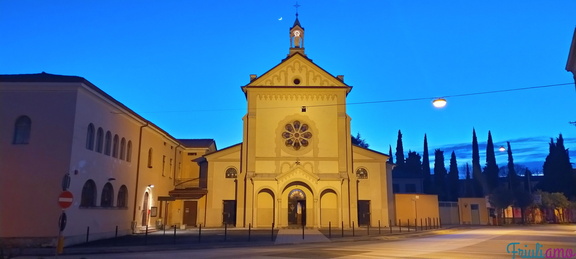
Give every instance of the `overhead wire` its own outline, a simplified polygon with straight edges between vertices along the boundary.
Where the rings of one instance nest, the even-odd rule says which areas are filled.
[[[324,107],[329,106],[348,105],[346,106],[355,105],[383,103],[408,102],[412,101],[433,100],[440,98],[449,98],[470,96],[500,93],[507,92],[530,90],[544,88],[569,85],[573,85],[575,83],[562,83],[558,84],[553,84],[537,86],[526,87],[507,89],[495,90],[478,92],[457,94],[446,95],[430,97],[407,98],[401,99],[371,101],[353,102],[333,104],[303,105],[309,107]],[[230,111],[245,110],[238,108],[222,108],[218,109],[206,109],[179,111],[145,111],[141,113],[160,113],[183,112],[200,112],[223,111]],[[274,107],[256,108],[259,109],[275,109],[298,108],[302,106],[286,106],[280,107]]]

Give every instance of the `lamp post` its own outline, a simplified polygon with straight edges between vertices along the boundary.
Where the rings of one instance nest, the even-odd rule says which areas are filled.
[[[411,199],[413,200],[411,201],[414,201],[414,204],[415,218],[417,222],[417,201],[419,198],[419,196],[417,195]]]

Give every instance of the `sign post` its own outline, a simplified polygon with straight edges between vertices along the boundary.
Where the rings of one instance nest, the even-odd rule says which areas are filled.
[[[65,209],[71,206],[73,201],[73,195],[71,192],[67,191],[63,191],[59,196],[58,198],[58,202],[59,206],[63,209]]]
[[[72,204],[74,200],[73,195],[71,192],[65,190],[59,195],[58,200],[58,204],[62,209],[62,213],[60,216],[58,223],[59,231],[57,243],[57,249],[56,253],[57,255],[62,253],[63,252],[64,242],[62,235],[62,231],[65,229],[67,221],[67,216],[64,210],[67,208],[69,208]],[[67,188],[68,187],[64,184],[63,183],[63,188]],[[65,182],[69,182],[69,180]]]

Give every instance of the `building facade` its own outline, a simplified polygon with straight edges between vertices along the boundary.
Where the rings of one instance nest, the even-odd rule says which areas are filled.
[[[92,240],[141,231],[145,229],[177,225],[181,227],[220,227],[224,225],[240,227],[279,227],[304,226],[309,227],[378,225],[394,216],[391,176],[387,155],[351,144],[350,119],[346,111],[346,98],[352,87],[344,83],[344,76],[333,76],[310,60],[304,52],[304,30],[297,18],[289,34],[291,44],[286,58],[261,76],[251,75],[249,83],[242,87],[247,103],[247,113],[244,118],[242,143],[218,150],[212,139],[177,139],[110,96],[82,77],[46,74],[0,75],[0,205],[0,239],[5,243],[20,245],[54,245],[59,232],[58,219],[65,213],[68,222],[61,232],[67,245],[84,242],[88,233]],[[73,193],[72,205],[66,209],[58,207],[58,197],[64,190]]]
[[[348,227],[354,225],[377,225],[378,221],[388,222],[391,184],[386,162],[389,156],[351,144],[350,119],[346,112],[346,98],[352,87],[344,83],[343,76],[333,76],[311,61],[304,52],[304,31],[297,18],[289,34],[291,44],[288,56],[279,64],[260,76],[251,75],[249,83],[242,88],[247,100],[247,113],[244,117],[243,143],[203,156],[201,170],[206,170],[208,191],[220,187],[222,191],[206,193],[206,218],[200,220],[207,226],[220,226],[224,223],[242,227],[269,227],[273,224],[278,227],[302,226],[315,227],[326,227],[330,224]]]

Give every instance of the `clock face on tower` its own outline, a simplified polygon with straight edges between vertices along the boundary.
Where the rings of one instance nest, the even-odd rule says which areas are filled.
[[[301,37],[301,32],[302,31],[296,30],[293,32],[294,36],[295,37]]]

